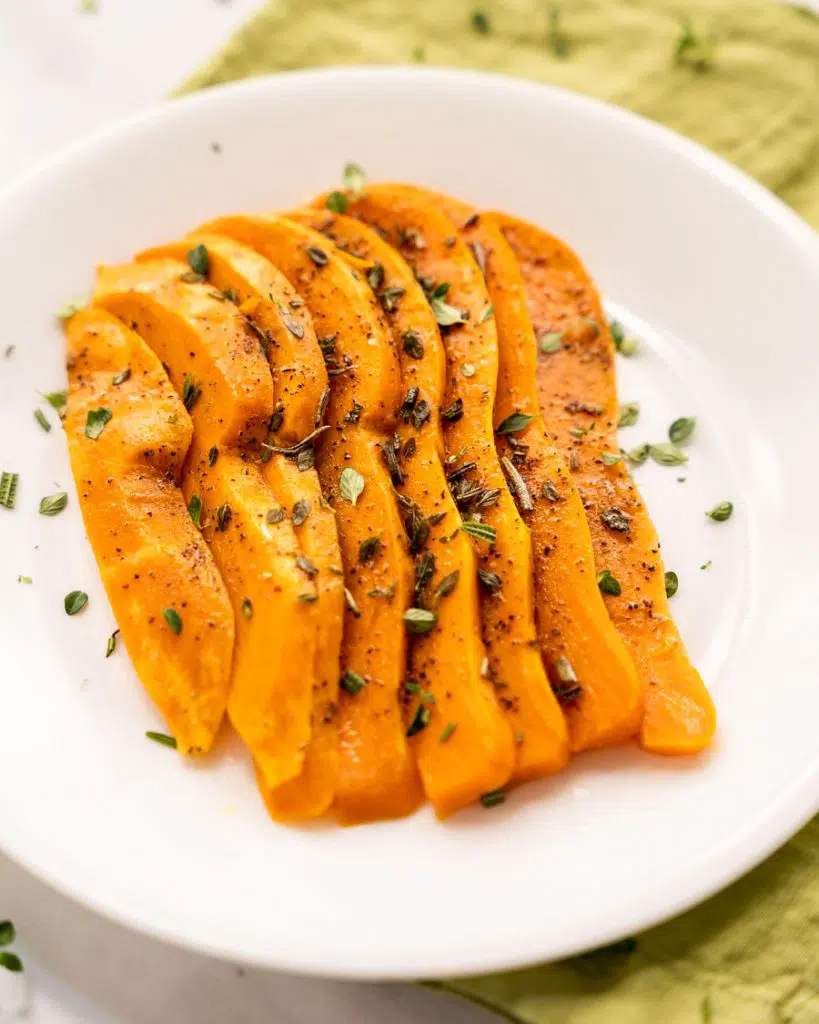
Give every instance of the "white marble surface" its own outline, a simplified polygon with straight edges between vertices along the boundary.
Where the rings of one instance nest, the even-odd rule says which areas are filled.
[[[129,932],[72,903],[0,855],[0,919],[11,918],[19,931],[15,949],[25,961],[25,974],[18,976],[0,970],[0,1024],[23,1020],[35,1024],[256,1024],[383,1024],[479,1024],[492,1018],[465,1003],[415,987],[322,982],[240,968],[181,951]],[[0,188],[64,145],[103,125],[159,100],[207,58],[258,4],[258,0],[98,0],[96,14],[81,13],[79,0],[0,0]]]

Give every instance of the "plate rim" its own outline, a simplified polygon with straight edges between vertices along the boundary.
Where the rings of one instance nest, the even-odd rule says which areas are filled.
[[[808,766],[761,812],[732,837],[688,865],[687,883],[674,898],[665,899],[656,911],[638,904],[630,915],[614,924],[588,925],[582,934],[545,954],[491,951],[481,955],[451,956],[445,965],[422,964],[413,969],[399,969],[388,962],[366,967],[322,956],[288,958],[277,951],[273,957],[239,952],[205,935],[194,940],[181,929],[148,920],[136,911],[107,905],[86,887],[62,880],[46,865],[15,847],[13,839],[0,835],[0,848],[12,861],[69,899],[130,930],[192,951],[236,963],[304,975],[370,981],[470,976],[553,962],[614,941],[629,933],[641,932],[694,907],[736,881],[778,849],[819,812],[819,766]],[[226,95],[239,96],[276,89],[279,82],[359,79],[364,85],[372,80],[426,78],[445,86],[449,81],[474,82],[524,96],[547,93],[579,110],[598,109],[698,168],[738,194],[810,258],[819,259],[819,235],[795,211],[743,171],[706,148],[664,126],[611,103],[555,86],[490,72],[409,65],[383,66],[360,65],[279,72],[224,84],[154,104],[78,139],[17,177],[0,191],[0,216],[15,200],[67,166],[90,158],[139,128],[172,116],[178,110],[209,106]]]

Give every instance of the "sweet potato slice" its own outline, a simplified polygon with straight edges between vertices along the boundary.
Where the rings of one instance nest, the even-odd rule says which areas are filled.
[[[371,185],[362,197],[350,197],[349,213],[380,230],[410,264],[430,297],[443,334],[447,363],[447,387],[442,416],[450,484],[457,482],[456,499],[467,518],[466,529],[473,529],[478,517],[494,542],[472,535],[486,587],[481,602],[483,637],[488,651],[491,675],[501,703],[508,712],[518,743],[514,782],[554,772],[565,764],[568,754],[567,726],[551,687],[537,645],[532,578],[532,554],[529,534],[509,492],[495,447],[492,414],[497,381],[497,335],[489,297],[480,269],[453,222],[418,188],[395,185]]]
[[[445,388],[445,355],[437,324],[425,295],[406,261],[376,232],[351,217],[333,215],[319,209],[306,208],[287,215],[320,231],[353,257],[367,261],[368,275],[378,295],[404,293],[395,305],[387,301],[387,315],[399,354],[404,383],[406,418],[399,417],[396,490],[418,508],[428,523],[429,535],[415,556],[416,575],[425,581],[416,594],[415,603],[435,610],[437,627],[411,641],[408,677],[436,701],[428,705],[429,723],[412,740],[426,794],[441,818],[477,800],[482,794],[502,787],[509,779],[516,759],[512,733],[489,682],[480,674],[486,651],[481,643],[476,560],[468,537],[460,531],[461,517],[447,485],[443,464],[443,441],[439,415]],[[412,413],[423,400],[435,412],[418,428],[412,421]],[[422,697],[411,689],[407,696],[408,725],[415,719]]]
[[[605,597],[610,614],[631,655],[645,689],[645,711],[640,734],[641,745],[647,750],[668,755],[702,751],[711,739],[717,722],[713,702],[690,660],[670,614],[657,535],[641,497],[622,461],[607,465],[602,454],[619,452],[616,430],[618,414],[615,372],[615,350],[597,290],[581,262],[562,242],[533,226],[497,213],[491,218],[501,229],[517,257],[523,273],[530,316],[538,334],[561,334],[563,346],[555,352],[543,356],[538,367],[538,393],[545,424],[571,466],[587,513],[598,571],[609,570],[621,585],[621,595]]]
[[[325,421],[332,427],[317,445],[317,465],[324,495],[335,510],[349,605],[345,620],[341,662],[343,689],[339,704],[340,773],[335,803],[337,818],[346,824],[404,815],[416,809],[422,794],[413,756],[406,740],[399,699],[405,667],[406,645],[403,616],[410,599],[412,570],[403,529],[380,447],[394,427],[396,410],[401,401],[400,368],[390,332],[364,278],[333,252],[321,235],[282,217],[257,215],[220,218],[201,229],[226,235],[252,247],[277,266],[308,304],[331,375],[331,395]],[[353,499],[340,478],[350,479],[352,470],[363,479],[363,491]]]
[[[190,518],[177,482],[193,435],[190,418],[167,379],[160,362],[138,335],[104,310],[89,308],[73,316],[67,327],[68,404],[65,425],[70,457],[86,529],[123,639],[140,680],[164,716],[181,752],[198,753],[210,749],[226,707],[234,640],[233,612],[223,583],[209,551]],[[103,408],[112,415],[97,438],[86,435],[87,418]],[[167,609],[179,614],[183,628],[176,634],[163,617]]]
[[[213,298],[211,285],[190,282],[186,266],[172,259],[100,269],[94,300],[135,328],[167,366],[173,384],[186,401],[194,424],[194,438],[181,483],[187,502],[202,509],[199,518],[233,603],[236,621],[236,645],[228,708],[231,720],[247,744],[268,785],[274,787],[300,774],[311,733],[312,689],[316,639],[316,588],[310,574],[300,567],[301,552],[291,519],[270,522],[269,510],[282,504],[266,482],[252,453],[266,433],[273,406],[272,379],[259,341],[240,319],[233,305]]]
[[[643,706],[642,688],[630,656],[610,618],[596,581],[591,537],[582,502],[563,459],[546,433],[539,411],[536,380],[537,344],[526,304],[525,287],[516,258],[497,225],[461,201],[435,193],[435,202],[456,224],[483,268],[498,331],[499,373],[494,415],[496,429],[516,413],[533,418],[512,434],[496,434],[496,445],[514,484],[518,473],[527,491],[517,501],[532,538],[538,636],[542,652],[567,717],[572,751],[621,742],[634,736],[639,728]]]
[[[188,253],[201,245],[207,255],[207,277],[217,300],[235,302],[266,348],[274,384],[274,410],[270,440],[274,446],[292,446],[307,437],[318,424],[315,418],[329,381],[307,306],[280,271],[254,250],[224,236],[201,234],[144,252],[137,257],[139,261],[163,258],[185,260]],[[311,737],[301,774],[273,790],[262,787],[268,809],[277,820],[289,821],[304,820],[322,815],[332,804],[338,777],[337,727],[334,714],[338,696],[339,664],[344,608],[344,588],[334,512],[322,500],[316,469],[301,467],[280,453],[265,452],[262,474],[287,511],[299,510],[297,533],[302,552],[318,571],[314,579],[319,602]]]

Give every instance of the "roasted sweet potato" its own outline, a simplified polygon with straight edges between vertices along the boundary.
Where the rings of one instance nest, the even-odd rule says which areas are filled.
[[[481,605],[483,636],[488,652],[491,677],[501,705],[507,710],[518,742],[514,781],[521,781],[555,771],[565,764],[568,754],[567,728],[537,648],[530,537],[509,492],[495,447],[492,414],[497,381],[497,336],[488,293],[479,267],[454,224],[423,191],[409,186],[371,185],[363,196],[350,198],[348,213],[377,228],[410,265],[427,293],[443,335],[447,364],[447,386],[442,415],[449,481],[473,539],[484,584]]]
[[[578,257],[564,243],[533,226],[497,213],[490,219],[500,227],[518,259],[525,283],[529,313],[538,336],[560,335],[561,347],[541,358],[538,368],[538,394],[545,425],[570,464],[587,513],[598,571],[608,570],[618,582],[622,593],[605,597],[608,610],[633,659],[645,689],[645,711],[639,740],[645,749],[667,755],[701,751],[711,739],[717,722],[713,702],[690,660],[669,612],[657,535],[641,497],[622,460],[611,461],[619,452],[616,430],[618,414],[615,369],[615,349],[597,290]]]
[[[280,271],[254,250],[224,236],[201,234],[147,251],[137,258],[141,261],[169,257],[183,260],[197,246],[207,255],[208,277],[215,298],[236,303],[241,314],[264,343],[273,377],[275,409],[269,441],[275,446],[293,446],[309,435],[317,425],[317,413],[329,380],[307,306]],[[304,820],[322,815],[332,804],[338,777],[337,727],[334,714],[338,696],[339,664],[344,608],[344,588],[334,512],[323,502],[316,470],[299,465],[282,454],[265,451],[262,474],[287,511],[297,510],[297,533],[302,552],[318,571],[314,577],[318,600],[312,724],[311,737],[301,774],[273,790],[262,789],[271,814],[279,820]]]
[[[191,420],[168,380],[158,359],[138,335],[102,309],[89,308],[73,316],[67,327],[68,404],[65,425],[71,463],[87,532],[123,639],[140,680],[161,711],[182,753],[199,753],[210,749],[226,707],[234,640],[234,617],[226,591],[209,550],[190,518],[178,482],[192,436]],[[99,418],[100,409],[111,415],[99,435],[90,437],[85,427]],[[165,611],[177,612],[182,626],[176,633],[164,617]]]
[[[192,282],[185,264],[168,259],[100,269],[94,300],[135,328],[165,363],[174,384],[191,413],[195,435],[181,484],[187,501],[194,507],[230,594],[236,617],[236,646],[228,709],[232,721],[249,747],[268,785],[273,788],[300,774],[310,736],[316,641],[316,589],[311,572],[306,572],[292,519],[271,519],[269,512],[282,504],[265,481],[254,453],[265,436],[273,407],[273,386],[267,362],[257,337],[240,321],[232,304],[213,298],[211,285]]]
[[[429,693],[435,701],[426,705],[430,721],[412,740],[426,794],[441,818],[477,800],[482,794],[502,787],[509,779],[516,759],[511,729],[496,700],[492,685],[481,674],[485,650],[480,639],[476,560],[468,537],[460,531],[461,517],[448,487],[443,465],[443,441],[440,422],[445,386],[445,355],[437,324],[425,295],[407,263],[377,232],[351,217],[330,215],[327,210],[307,208],[287,215],[320,231],[355,259],[366,261],[367,275],[378,297],[402,294],[398,302],[384,301],[401,363],[405,398],[397,430],[399,444],[393,467],[395,489],[419,510],[428,525],[428,535],[415,554],[417,588],[414,604],[434,610],[438,620],[434,629],[413,639],[410,649],[408,678],[415,683],[406,694],[407,723],[410,727]],[[430,417],[417,427],[412,417],[422,401],[430,408]]]
[[[518,495],[518,506],[532,536],[537,627],[541,650],[568,721],[571,750],[576,751],[626,741],[638,732],[643,706],[642,688],[629,655],[608,614],[596,580],[591,538],[582,502],[561,455],[547,435],[539,411],[536,382],[537,343],[526,306],[525,287],[515,255],[489,215],[480,215],[465,203],[435,193],[434,201],[455,223],[483,269],[498,332],[499,371],[494,416],[496,430],[517,413],[529,418],[515,433],[496,433],[496,445],[514,487],[526,489]]]
[[[404,533],[380,448],[395,426],[395,411],[401,403],[400,369],[389,329],[364,277],[335,254],[321,235],[282,217],[257,215],[219,218],[201,230],[227,235],[257,250],[281,270],[309,306],[331,376],[331,392],[326,421],[332,427],[317,445],[317,464],[324,494],[336,513],[346,587],[350,592],[342,648],[342,692],[339,706],[340,774],[335,806],[338,819],[345,824],[409,814],[419,803],[421,791],[414,759],[406,741],[399,700],[407,651],[402,617],[411,597],[411,566]]]

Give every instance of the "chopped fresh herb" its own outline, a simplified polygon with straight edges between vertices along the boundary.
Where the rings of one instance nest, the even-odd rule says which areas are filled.
[[[674,597],[678,590],[679,582],[677,574],[672,571],[666,571],[664,577],[665,587],[665,591],[668,598]]]
[[[410,633],[417,634],[423,634],[433,629],[437,622],[437,615],[433,612],[426,609],[418,608],[409,608],[404,614],[403,619],[405,626]]]
[[[9,920],[0,921],[0,947],[9,945],[15,941],[16,937],[16,931],[13,923]]]
[[[316,267],[324,267],[327,263],[329,258],[327,252],[320,247],[311,245],[307,247],[305,251]]]
[[[144,736],[157,743],[173,749],[177,749],[177,741],[173,736],[155,731],[147,731]]]
[[[458,398],[450,405],[441,411],[441,419],[447,422],[455,422],[461,419],[463,415],[463,398]]]
[[[649,455],[651,447],[649,444],[645,443],[636,447],[628,452],[627,453],[627,457],[630,463],[634,465],[641,465],[646,461]]]
[[[701,1018],[702,1024],[711,1024],[713,1017],[712,1007],[710,995],[706,994],[702,1000],[700,1009],[701,1011]]]
[[[419,388],[416,386],[411,386],[408,390],[404,398],[401,406],[399,410],[399,414],[405,423],[409,420],[411,414],[418,400],[419,394]]]
[[[339,682],[340,687],[351,696],[355,696],[367,686],[367,681],[357,673],[348,669],[342,676]]]
[[[524,413],[516,412],[504,419],[496,429],[496,433],[502,435],[518,433],[524,430],[535,417]]]
[[[252,619],[254,610],[252,602],[249,597],[245,597],[242,602],[241,609],[245,619],[249,620]]]
[[[472,29],[479,34],[489,34],[491,26],[488,14],[482,10],[476,10],[471,13],[470,21]]]
[[[309,604],[314,603],[319,599],[315,593],[303,593],[298,595],[298,600],[303,603],[307,603]]]
[[[412,58],[414,62],[419,63],[423,63],[426,59],[426,52],[425,47],[419,45],[413,48],[412,54]]]
[[[266,522],[272,525],[283,521],[286,517],[286,513],[282,507],[274,507],[269,510],[266,515]]]
[[[67,391],[62,390],[42,394],[42,398],[53,408],[59,413],[66,407],[67,401]]]
[[[341,497],[355,506],[364,489],[365,483],[364,477],[356,470],[352,467],[347,466],[343,469],[340,475],[339,482],[339,488]]]
[[[674,62],[679,65],[686,65],[699,72],[709,69],[713,64],[716,51],[717,41],[713,35],[700,36],[695,33],[689,19],[685,17],[682,22],[680,35],[674,47],[673,56]]]
[[[217,531],[225,532],[232,518],[232,508],[227,502],[217,508],[216,513]]]
[[[61,491],[49,496],[42,498],[39,507],[39,513],[42,515],[52,517],[57,515],[64,510],[68,502],[68,496],[67,492]]]
[[[361,612],[359,607],[353,595],[348,588],[344,587],[344,592],[346,604],[349,610],[356,618],[360,618]]]
[[[191,518],[194,524],[199,528],[201,528],[201,519],[203,508],[203,503],[201,497],[198,495],[193,495],[190,500],[187,507]]]
[[[420,399],[415,406],[410,417],[413,425],[416,429],[420,429],[429,418],[431,413],[430,406],[426,400]]]
[[[472,520],[467,520],[463,522],[461,529],[470,535],[478,539],[487,541],[490,544],[494,544],[496,537],[496,531],[494,527],[484,523]]]
[[[183,403],[188,412],[192,409],[201,394],[201,388],[192,375],[188,375],[184,378],[182,394]]]
[[[712,509],[705,514],[715,522],[723,522],[729,519],[733,512],[733,503],[725,501],[718,504]]]
[[[401,298],[405,295],[405,291],[404,287],[387,287],[379,294],[379,298],[383,307],[386,312],[390,313],[395,311]]]
[[[608,568],[597,573],[596,579],[599,588],[602,593],[612,596],[620,596],[622,592],[621,585]]]
[[[4,353],[4,358],[10,358],[13,354],[16,348],[16,347],[13,343],[5,348]]]
[[[558,681],[552,683],[552,688],[558,700],[561,704],[573,703],[583,694],[583,687],[578,683],[578,679],[572,664],[566,656],[562,655],[555,660],[554,671]]]
[[[111,382],[112,386],[118,386],[130,379],[132,371],[131,371],[130,367],[126,367],[112,378]]]
[[[354,423],[359,423],[361,414],[363,410],[363,405],[354,401],[350,411],[345,415],[344,420],[345,422]]]
[[[500,593],[502,589],[502,578],[496,573],[479,567],[478,572],[479,580],[483,587],[490,595],[494,596]]]
[[[382,450],[390,476],[391,481],[394,487],[400,487],[404,482],[404,475],[399,463],[398,454],[399,449],[396,448],[396,441],[400,446],[400,441],[397,434],[395,440],[389,439],[382,444]]]
[[[0,966],[9,971],[15,973],[22,972],[23,968],[22,962],[19,956],[12,952],[4,950],[0,952]]]
[[[688,461],[687,455],[673,443],[662,443],[649,445],[649,455],[659,464],[665,466],[672,466],[682,464]]]
[[[293,317],[285,315],[282,318],[284,324],[290,334],[299,339],[304,338],[305,331],[301,323]]]
[[[410,724],[406,731],[407,738],[410,738],[420,732],[427,727],[431,719],[431,713],[428,707],[422,702],[418,704],[416,711]]]
[[[692,417],[685,417],[676,419],[669,427],[668,434],[671,442],[678,444],[690,439],[694,431],[696,423],[696,419]]]
[[[311,510],[311,506],[309,501],[305,499],[301,499],[296,501],[293,507],[291,516],[294,526],[300,526],[305,522],[309,515]]]
[[[464,377],[469,378],[473,377],[476,372],[476,368],[473,363],[466,362],[461,365],[461,372]]]
[[[485,275],[486,269],[486,252],[483,246],[479,241],[474,241],[470,246],[476,263],[477,263],[481,273]]]
[[[218,447],[214,446],[210,448],[208,455],[208,465],[212,467],[216,462],[219,456],[219,452]]]
[[[620,453],[604,452],[601,455],[601,460],[604,465],[611,466],[621,461],[622,457]]]
[[[554,354],[562,348],[563,342],[563,336],[562,332],[544,332],[538,336],[538,349],[541,354]]]
[[[366,563],[376,558],[381,551],[383,545],[380,536],[374,534],[360,543],[358,558],[359,563]]]
[[[319,571],[309,558],[303,555],[300,555],[296,557],[295,563],[298,568],[311,578],[317,575]]]
[[[509,486],[516,500],[521,512],[529,512],[534,509],[535,504],[527,485],[513,461],[504,456],[501,460],[502,467],[506,475]]]
[[[502,804],[505,802],[505,794],[503,790],[498,789],[482,794],[480,797],[480,802],[483,807],[489,809]]]
[[[638,403],[626,403],[619,406],[618,427],[624,427],[634,425],[638,422],[640,408]]]
[[[296,465],[300,472],[304,472],[315,467],[315,447],[311,445],[300,450],[297,455],[296,460]]]
[[[700,566],[701,571],[702,570],[706,570],[710,568],[712,564],[712,560],[708,560]]]
[[[457,585],[461,571],[457,569],[442,578],[438,584],[434,592],[433,597],[439,600],[451,594]]]
[[[560,22],[561,13],[559,7],[555,6],[550,6],[548,10],[547,19],[547,44],[551,50],[554,56],[562,59],[567,57],[569,52],[569,47],[568,38],[562,28]]]
[[[345,187],[351,194],[352,198],[358,198],[362,193],[367,180],[367,175],[363,168],[359,165],[353,162],[348,162],[345,166],[343,172],[343,183]]]
[[[554,485],[551,481],[545,481],[542,486],[541,495],[553,504],[563,500]]]
[[[180,614],[173,608],[165,608],[162,613],[167,624],[173,633],[178,636],[182,632],[183,624]]]
[[[56,315],[59,320],[64,322],[70,319],[79,311],[84,307],[84,301],[76,299],[68,302],[57,311]]]
[[[430,303],[432,310],[437,322],[440,326],[447,327],[464,323],[466,319],[464,312],[448,303],[441,297],[434,297],[430,299]]]
[[[17,580],[18,584],[31,584],[34,582],[30,576],[18,575]]]
[[[190,250],[187,254],[187,262],[193,272],[203,277],[207,276],[209,269],[209,255],[207,249],[203,244],[199,244]]]
[[[217,154],[221,154],[222,150],[221,144],[217,141],[212,141],[210,144],[211,151]]]
[[[8,509],[14,508],[19,481],[19,474],[11,472],[3,471],[0,475],[0,505]]]
[[[331,192],[328,196],[326,202],[327,209],[336,214],[344,214],[348,207],[349,203],[347,198],[343,192],[337,190]]]
[[[614,532],[629,533],[631,529],[631,524],[630,517],[617,508],[613,507],[603,511],[601,514],[601,520],[606,527]]]
[[[38,408],[34,410],[34,417],[38,423],[45,432],[50,432],[51,428],[51,425],[43,412]]]
[[[71,591],[64,599],[64,608],[67,615],[72,616],[80,612],[88,603],[88,594],[82,591]]]
[[[493,304],[488,304],[490,305],[485,306],[478,318],[476,322],[479,324],[486,322],[494,313],[494,308]]]
[[[115,652],[117,644],[117,638],[120,631],[117,628],[108,638],[106,644],[105,658],[108,658]]]
[[[441,734],[439,741],[441,744],[446,743],[457,729],[457,722],[449,722],[445,727]]]
[[[105,427],[112,417],[112,413],[110,409],[102,407],[88,411],[87,418],[84,432],[86,437],[95,440],[99,438]]]

